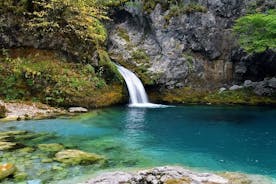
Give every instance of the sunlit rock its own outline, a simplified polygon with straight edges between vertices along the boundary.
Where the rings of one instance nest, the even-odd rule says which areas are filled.
[[[14,174],[14,173],[16,170],[16,168],[14,164],[8,163],[6,164],[0,165],[0,180],[1,180],[13,174]]]
[[[77,150],[64,150],[55,154],[55,160],[60,162],[63,163],[71,165],[84,164],[92,164],[97,162],[103,159],[101,156],[93,153],[88,153],[83,151]]]

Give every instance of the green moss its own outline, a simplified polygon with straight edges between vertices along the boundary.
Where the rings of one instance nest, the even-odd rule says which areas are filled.
[[[99,58],[99,64],[101,68],[101,72],[103,72],[99,75],[102,75],[104,77],[106,81],[110,83],[114,82],[121,83],[123,82],[123,80],[118,70],[117,69],[116,65],[112,62],[108,54],[105,50],[98,50]]]
[[[183,14],[190,14],[196,12],[200,12],[205,13],[207,12],[207,8],[199,4],[191,3],[192,4],[184,5],[174,5],[170,7],[169,12],[165,17],[165,20],[168,21],[173,17],[175,17],[179,16]]]
[[[175,104],[182,103],[193,104],[197,103],[208,104],[206,103],[217,104],[245,104],[249,105],[268,104],[276,104],[276,96],[266,97],[268,96],[259,96],[255,94],[254,93],[251,89],[243,89],[232,91],[225,91],[221,93],[212,91],[207,91],[187,87],[179,89],[165,90],[160,93],[156,94],[155,92],[151,92],[150,95],[151,99],[155,101],[160,101],[168,103],[177,103]]]
[[[138,54],[134,50],[134,54],[131,55],[136,55],[131,59],[135,59],[136,57],[135,63],[137,63],[140,65],[137,65],[132,62],[130,62],[126,60],[119,54],[110,53],[113,59],[121,65],[127,68],[135,73],[142,80],[143,84],[147,85],[151,85],[155,84],[155,80],[153,80],[157,78],[149,74],[147,69],[149,66],[149,57],[145,54],[143,50],[141,51],[138,50]]]
[[[143,49],[136,49],[138,50],[134,50],[132,53],[132,59],[134,59],[134,60],[139,62],[137,63],[141,63],[141,62],[145,64],[146,63],[148,63],[150,59],[148,55],[147,55]]]
[[[123,28],[119,27],[117,29],[118,36],[122,38],[127,42],[130,42],[130,38],[127,31]]]

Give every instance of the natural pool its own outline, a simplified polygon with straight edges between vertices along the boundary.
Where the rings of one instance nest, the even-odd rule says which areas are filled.
[[[105,169],[140,168],[165,165],[180,165],[210,171],[231,171],[265,175],[276,180],[276,109],[267,107],[251,107],[235,106],[231,107],[219,106],[178,106],[165,108],[139,108],[117,107],[96,110],[90,113],[71,118],[62,118],[47,120],[0,123],[0,131],[15,130],[26,130],[52,134],[46,139],[26,140],[25,144],[32,145],[39,143],[61,143],[69,148],[74,148],[103,155],[109,160],[106,164],[99,166],[78,166],[63,168],[64,166],[57,163],[42,163],[39,157],[39,153],[30,156],[30,161],[22,160],[18,154],[14,164],[30,164],[30,167],[26,166],[18,167],[29,174],[28,180],[40,179],[43,181],[53,183],[55,181],[91,173]],[[11,156],[2,154],[0,158],[3,162],[11,160]],[[7,179],[6,183],[11,182]]]

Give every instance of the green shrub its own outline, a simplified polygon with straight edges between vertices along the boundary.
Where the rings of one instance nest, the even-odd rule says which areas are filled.
[[[145,63],[149,62],[150,58],[149,57],[145,52],[143,49],[139,49],[132,52],[132,58],[136,61],[140,62]]]
[[[238,37],[239,38],[239,42],[242,48],[244,48],[246,52],[251,53],[258,53],[263,52],[270,49],[275,51],[276,49],[276,10],[271,10],[266,13],[259,13],[249,14],[243,17],[239,18],[236,22],[234,27],[234,31]]]
[[[177,5],[172,5],[169,10],[169,12],[165,17],[166,21],[169,21],[172,17],[176,17],[181,15],[184,14],[190,14],[196,12],[200,12],[205,13],[207,12],[207,8],[199,4],[198,4],[190,3],[192,4],[184,5],[185,4]]]

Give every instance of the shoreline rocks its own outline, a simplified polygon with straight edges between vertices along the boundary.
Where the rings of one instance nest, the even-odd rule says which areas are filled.
[[[182,167],[178,166],[165,166],[161,167],[158,167],[150,169],[133,172],[124,172],[120,171],[110,172],[103,173],[89,180],[80,184],[140,184],[144,183],[149,184],[272,184],[272,182],[268,179],[263,176],[255,175],[249,175],[240,173],[230,172],[216,173],[218,174],[208,173],[203,173],[195,171],[188,170]]]
[[[136,172],[120,172],[122,171],[114,172],[109,172],[101,174],[92,179],[91,179],[81,184],[120,184],[122,183],[135,184],[139,183],[156,184],[199,184],[247,184],[259,182],[264,183],[269,183],[269,181],[263,181],[259,180],[260,178],[255,181],[251,179],[248,175],[237,173],[232,173],[228,172],[220,174],[205,173],[201,173],[188,170],[178,166],[166,166],[162,167],[157,167],[152,169],[144,170]]]
[[[274,78],[265,78],[264,80],[256,82],[250,81],[252,80],[245,80],[243,84],[241,85],[234,85],[229,88],[230,91],[238,90],[239,89],[248,88],[253,89],[253,91],[256,95],[263,96],[271,96],[276,93],[276,77],[272,77]]]
[[[66,111],[58,108],[51,107],[47,105],[41,103],[35,102],[23,102],[25,101],[17,102],[4,102],[0,100],[0,111],[1,111],[1,107],[5,107],[5,116],[1,116],[1,112],[0,113],[0,120],[3,121],[24,120],[37,119],[41,119],[53,117],[58,116],[56,115],[69,114]]]

